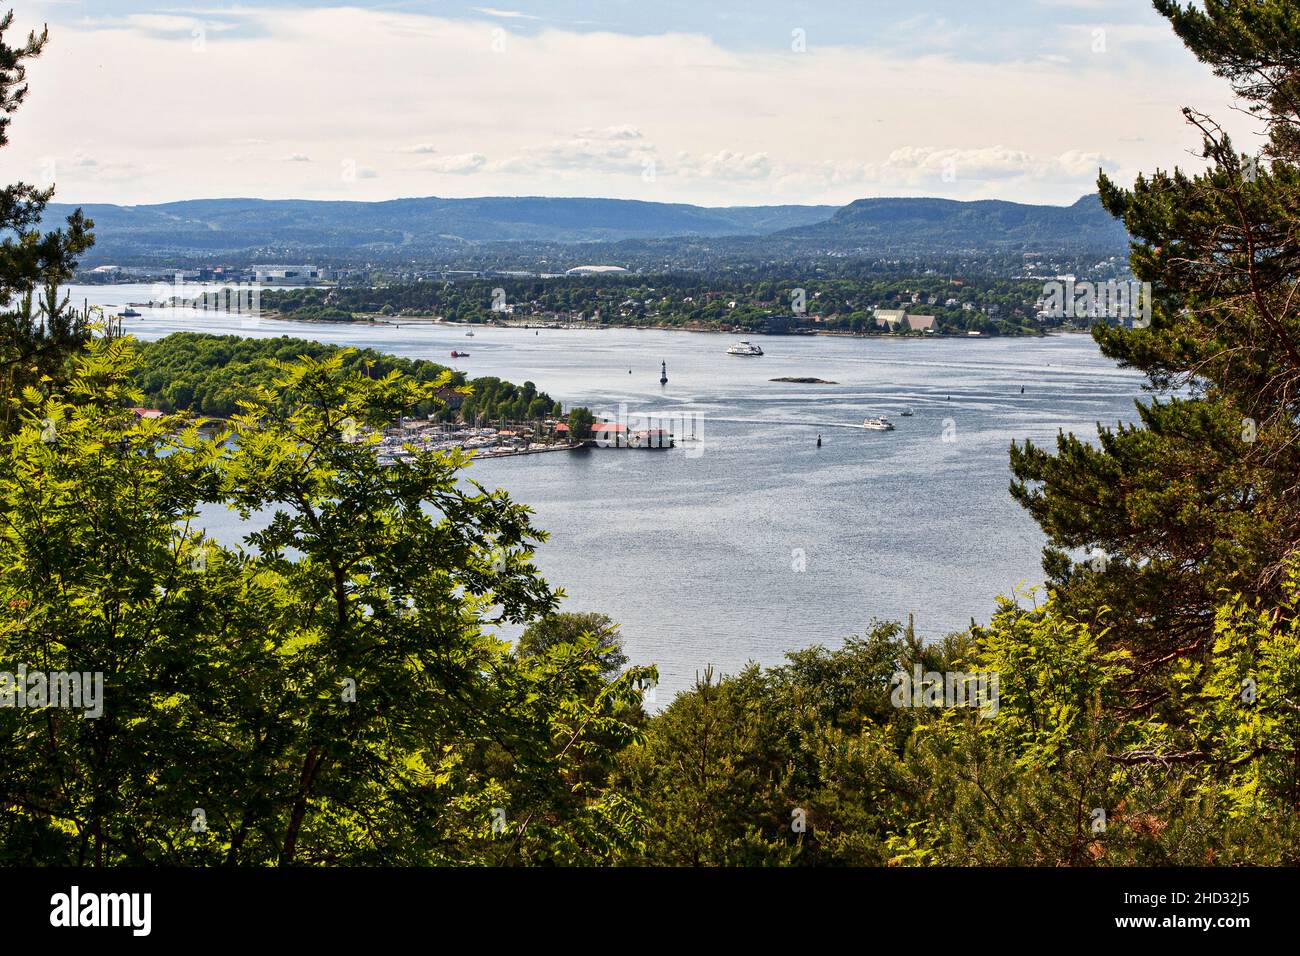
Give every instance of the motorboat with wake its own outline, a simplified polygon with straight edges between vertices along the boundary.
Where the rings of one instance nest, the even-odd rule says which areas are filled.
[[[741,341],[731,346],[726,350],[728,355],[751,356],[755,357],[764,355],[763,350],[758,346],[747,341]]]
[[[894,430],[895,426],[891,422],[884,418],[877,417],[875,418],[866,418],[863,423],[863,427],[869,430],[884,431]]]

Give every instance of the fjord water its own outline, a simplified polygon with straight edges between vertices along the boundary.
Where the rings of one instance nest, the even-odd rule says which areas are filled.
[[[287,335],[374,349],[535,385],[566,405],[586,405],[613,416],[624,401],[630,412],[701,415],[702,442],[663,452],[603,449],[478,461],[469,474],[484,485],[502,487],[536,511],[536,524],[551,533],[537,557],[547,581],[567,591],[566,609],[602,611],[621,623],[630,658],[659,665],[661,706],[708,665],[732,673],[748,662],[778,663],[786,651],[818,643],[834,646],[875,619],[914,619],[920,632],[931,639],[989,617],[997,595],[1041,582],[1042,533],[1008,494],[1007,448],[1013,439],[1052,443],[1059,429],[1094,438],[1097,425],[1134,420],[1141,378],[1103,357],[1089,337],[918,339],[758,336],[766,355],[751,359],[724,354],[737,336],[669,331],[474,329],[432,324],[304,324],[189,311],[145,311],[142,319],[124,319],[125,329],[147,340],[183,330],[261,337]],[[150,299],[147,286],[74,288],[73,300],[116,304]],[[234,515],[206,515],[209,532],[231,543],[242,533]],[[892,433],[861,429],[863,417],[884,415],[898,426]],[[779,376],[818,377],[838,384],[814,385],[771,382]],[[660,386],[660,362],[667,362],[668,384]],[[470,352],[468,358],[450,359],[452,349]]]

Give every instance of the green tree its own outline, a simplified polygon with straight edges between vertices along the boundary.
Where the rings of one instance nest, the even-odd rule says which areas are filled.
[[[93,244],[92,223],[78,210],[68,217],[65,228],[44,232],[40,229],[41,216],[55,189],[18,182],[0,188],[0,277],[0,435],[11,430],[19,412],[21,397],[29,386],[44,387],[44,381],[61,375],[67,358],[84,344],[90,333],[88,316],[73,311],[59,287],[72,277],[78,257]],[[6,36],[12,28],[13,12],[0,14],[0,150],[8,144],[8,129],[13,117],[27,95],[26,63],[44,51],[48,32],[32,33],[12,46]]]
[[[1149,328],[1096,327],[1093,333],[1107,356],[1146,373],[1157,400],[1139,404],[1139,424],[1102,429],[1099,446],[1062,434],[1053,453],[1029,443],[1012,447],[1013,493],[1047,532],[1050,546],[1043,563],[1068,612],[1084,618],[1108,607],[1113,627],[1108,638],[1133,650],[1132,705],[1156,707],[1170,694],[1164,678],[1175,661],[1209,653],[1216,607],[1223,588],[1278,604],[1286,562],[1300,544],[1300,505],[1293,478],[1300,470],[1295,397],[1300,383],[1300,318],[1291,301],[1300,272],[1300,246],[1291,226],[1300,195],[1296,89],[1300,76],[1300,14],[1285,0],[1209,0],[1200,8],[1159,0],[1155,4],[1190,50],[1233,83],[1246,104],[1264,123],[1269,136],[1262,157],[1241,154],[1209,118],[1185,109],[1186,118],[1202,137],[1207,169],[1198,174],[1158,171],[1126,190],[1101,176],[1102,203],[1123,220],[1134,241],[1131,262],[1137,279],[1153,284],[1154,308]]]
[[[595,417],[589,409],[585,407],[572,408],[568,417],[568,423],[572,439],[584,441],[590,439],[592,427],[595,421]]]
[[[536,656],[560,645],[579,645],[583,638],[592,638],[600,649],[601,676],[607,680],[616,677],[628,663],[618,625],[605,614],[594,612],[563,612],[550,614],[530,624],[523,632],[517,644],[517,653],[527,656]]]
[[[103,674],[103,716],[87,719],[65,708],[0,708],[0,743],[11,756],[0,768],[0,856],[11,862],[244,864],[576,862],[630,852],[641,838],[636,807],[584,774],[639,734],[622,716],[639,703],[643,668],[599,684],[605,650],[585,638],[522,658],[491,633],[497,622],[526,622],[554,611],[556,596],[536,574],[531,549],[542,538],[522,505],[459,478],[465,456],[427,453],[392,468],[380,467],[369,443],[345,438],[409,410],[443,384],[343,370],[347,354],[281,364],[272,383],[249,392],[231,434],[204,439],[178,417],[141,422],[127,408],[139,401],[128,340],[94,341],[65,390],[38,402],[0,456],[0,661],[15,669]],[[204,540],[195,523],[200,506],[224,505],[269,519],[236,549]]]
[[[648,724],[645,741],[622,753],[616,783],[646,808],[646,862],[680,866],[823,864],[881,865],[895,853],[890,840],[913,820],[920,788],[901,758],[921,712],[891,707],[890,682],[896,672],[919,662],[926,670],[944,668],[960,644],[946,641],[927,647],[897,624],[880,624],[864,638],[852,638],[836,651],[818,647],[790,654],[786,665],[766,670],[752,664],[736,675],[716,678],[710,669]]]
[[[1300,582],[1291,572],[1281,608],[1251,606],[1239,595],[1225,599],[1218,610],[1213,649],[1199,661],[1183,659],[1174,672],[1170,697],[1159,713],[1131,709],[1125,691],[1135,662],[1127,650],[1106,650],[1107,634],[1069,616],[1054,601],[1029,609],[1004,600],[989,626],[978,630],[965,669],[999,674],[999,713],[989,720],[949,709],[920,725],[906,759],[911,778],[919,783],[914,822],[892,839],[897,862],[960,865],[1124,865],[1289,864],[1300,858],[1300,822],[1296,770],[1300,746],[1293,703],[1300,688],[1300,635],[1294,617]]]

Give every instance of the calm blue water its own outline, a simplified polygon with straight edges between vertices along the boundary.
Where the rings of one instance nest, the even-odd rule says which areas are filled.
[[[874,619],[915,619],[919,631],[933,638],[989,617],[996,596],[1041,580],[1042,535],[1008,494],[1007,447],[1014,438],[1051,442],[1059,429],[1095,438],[1095,422],[1132,421],[1140,377],[1114,367],[1085,335],[1028,339],[912,340],[758,337],[767,355],[753,360],[724,354],[734,336],[662,331],[540,331],[478,329],[472,339],[453,327],[326,325],[266,321],[246,328],[237,316],[146,312],[144,319],[126,320],[127,330],[147,339],[184,329],[255,336],[292,335],[454,364],[472,374],[531,381],[566,405],[584,404],[613,415],[622,401],[633,411],[700,414],[704,441],[667,452],[598,450],[481,461],[469,470],[483,484],[500,486],[536,510],[536,524],[552,533],[538,557],[547,581],[567,591],[567,609],[603,611],[620,622],[631,659],[660,665],[662,704],[707,665],[731,673],[750,660],[775,664],[789,650],[817,643],[836,644]],[[148,287],[74,288],[73,298],[117,305],[149,299]],[[210,531],[227,540],[240,536],[238,521],[222,513],[211,517]],[[857,427],[869,414],[890,416],[898,430],[882,434]],[[836,381],[835,386],[771,383],[778,376],[809,376]],[[668,364],[668,386],[658,383],[661,360]],[[470,351],[467,359],[450,360],[452,348]]]

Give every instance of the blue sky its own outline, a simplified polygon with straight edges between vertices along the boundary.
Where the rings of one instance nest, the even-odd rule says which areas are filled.
[[[839,44],[882,48],[899,42],[936,49],[955,48],[972,59],[992,60],[1016,54],[1064,27],[1104,23],[1146,27],[1161,22],[1148,5],[1140,0],[1031,0],[996,2],[973,0],[914,0],[889,4],[864,0],[641,0],[505,0],[500,4],[402,0],[371,2],[364,0],[269,0],[245,3],[159,3],[148,0],[33,0],[51,22],[168,13],[219,17],[222,10],[255,9],[302,10],[318,8],[353,8],[427,15],[462,20],[497,19],[524,36],[549,27],[582,32],[609,31],[636,36],[670,33],[699,33],[730,49],[753,51],[786,45],[789,31],[797,27]]]
[[[1065,203],[1090,190],[1099,166],[1124,178],[1156,165],[1187,164],[1196,141],[1177,113],[1187,103],[1223,119],[1245,146],[1251,142],[1224,84],[1195,62],[1147,4],[1130,0],[1060,0],[879,2],[527,0],[506,3],[249,0],[240,4],[106,0],[17,0],[20,25],[51,24],[51,49],[32,70],[32,93],[5,156],[34,180],[54,179],[66,201],[144,202],[210,196],[379,199],[415,195],[596,195],[715,204],[790,202],[840,203],[868,195],[932,195]]]

